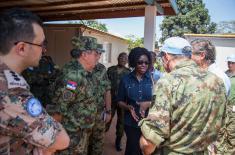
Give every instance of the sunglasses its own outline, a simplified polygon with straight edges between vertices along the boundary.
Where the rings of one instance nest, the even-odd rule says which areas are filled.
[[[149,65],[149,62],[147,61],[138,61],[137,64],[139,65],[146,64],[144,65]]]
[[[228,64],[235,64],[235,62],[228,61]]]

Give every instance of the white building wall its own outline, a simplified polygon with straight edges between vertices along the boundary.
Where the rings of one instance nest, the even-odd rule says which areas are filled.
[[[111,61],[106,61],[105,56],[107,59],[108,55],[107,53],[103,53],[101,57],[100,62],[106,66],[107,67],[111,67],[109,66],[116,65],[117,63],[117,59],[118,55],[122,52],[128,52],[128,45],[126,41],[116,38],[109,36],[107,36],[90,31],[86,31],[82,34],[85,36],[91,36],[97,38],[99,44],[103,44],[104,48],[106,47],[104,46],[110,43],[111,43],[111,56],[110,54]]]

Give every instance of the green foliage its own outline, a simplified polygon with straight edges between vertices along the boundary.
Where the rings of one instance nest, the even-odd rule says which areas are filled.
[[[106,24],[101,23],[95,20],[85,20],[83,21],[78,21],[80,22],[75,21],[71,21],[68,23],[73,24],[82,24],[89,27],[99,30],[104,32],[108,32],[108,30],[106,26]]]
[[[160,40],[162,43],[166,38],[174,36],[183,36],[184,33],[193,33],[197,34],[214,33],[216,29],[216,24],[212,22],[210,22],[210,17],[208,13],[208,11],[205,7],[205,4],[201,1],[203,0],[177,0],[177,2],[179,10],[179,14],[175,16],[170,16],[164,17],[164,19],[161,25],[160,24],[160,28],[162,31],[162,37]]]
[[[128,35],[125,37],[128,41],[128,51],[129,51],[134,48],[137,47],[144,47],[144,38],[140,38],[134,35]],[[159,47],[157,40],[156,42],[155,40],[155,49],[158,49]]]
[[[132,48],[139,47],[144,47],[144,39],[142,38],[137,37],[134,35],[129,35],[125,37],[128,41],[128,50],[129,52]]]
[[[217,24],[217,28],[216,33],[235,33],[235,20],[231,20],[233,21],[222,21]]]

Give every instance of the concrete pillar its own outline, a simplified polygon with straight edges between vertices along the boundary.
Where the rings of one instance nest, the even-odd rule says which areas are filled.
[[[155,39],[156,35],[155,37],[156,29],[156,19],[157,7],[154,5],[155,6],[149,5],[148,4],[145,8],[145,18],[144,35],[144,47],[149,50],[152,51],[154,51],[155,45]]]

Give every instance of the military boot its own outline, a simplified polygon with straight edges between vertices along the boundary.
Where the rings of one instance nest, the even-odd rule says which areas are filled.
[[[121,144],[121,137],[116,137],[115,144],[116,150],[118,151],[122,151]]]

